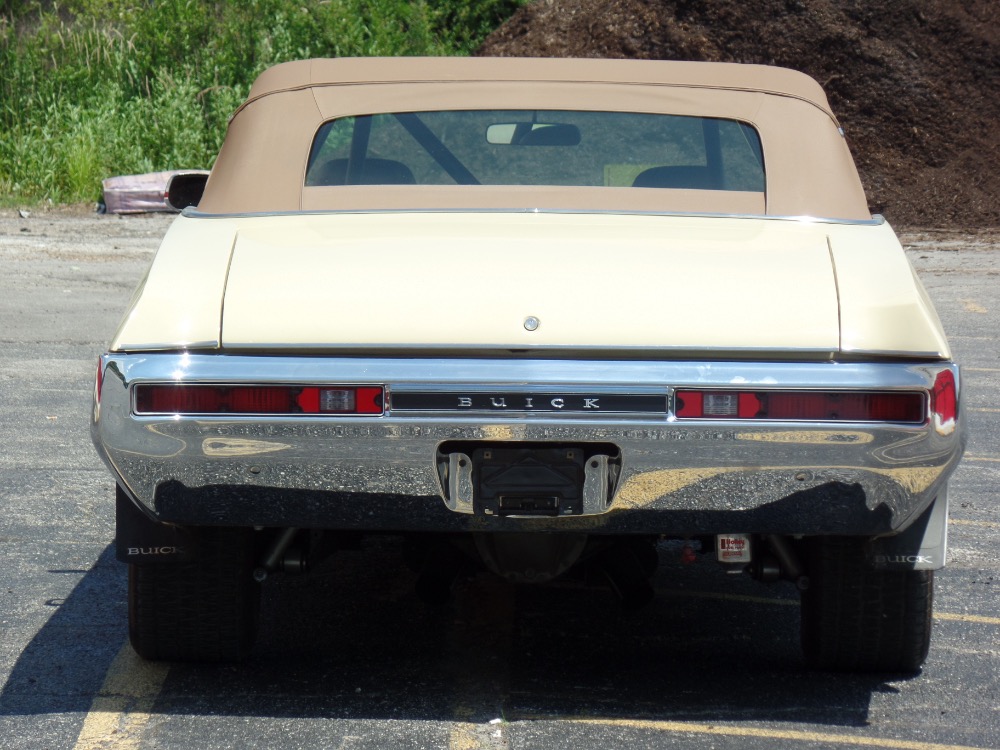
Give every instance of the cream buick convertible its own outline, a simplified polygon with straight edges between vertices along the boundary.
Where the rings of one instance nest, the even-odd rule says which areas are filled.
[[[764,581],[792,580],[802,592],[802,645],[807,662],[821,669],[911,671],[923,664],[930,640],[933,571],[946,563],[947,482],[964,449],[959,373],[936,315],[889,225],[870,212],[839,123],[814,80],[786,69],[730,64],[538,59],[341,59],[292,62],[265,71],[236,113],[208,182],[171,185],[171,201],[187,207],[171,226],[98,367],[92,436],[117,485],[117,555],[129,565],[129,627],[134,649],[148,659],[227,660],[246,656],[254,640],[261,583],[275,572],[303,572],[323,549],[363,534],[398,534],[408,545],[420,593],[443,601],[457,576],[490,571],[516,583],[543,584],[559,577],[606,581],[627,608],[649,600],[658,551],[711,560]]]

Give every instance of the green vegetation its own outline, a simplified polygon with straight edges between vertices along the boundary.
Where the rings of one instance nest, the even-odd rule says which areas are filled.
[[[246,95],[254,78],[264,69],[279,62],[314,57],[392,55],[460,55],[468,53],[526,0],[251,0],[236,3],[219,0],[45,0],[0,0],[0,202],[8,204],[49,200],[60,203],[98,200],[104,176],[173,169],[210,167],[223,138],[228,117]]]

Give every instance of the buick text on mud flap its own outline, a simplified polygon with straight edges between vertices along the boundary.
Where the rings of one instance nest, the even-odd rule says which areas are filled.
[[[874,559],[876,564],[882,565],[887,564],[919,564],[932,565],[934,562],[934,557],[925,555],[876,555]]]
[[[183,555],[186,548],[173,546],[162,546],[160,547],[127,547],[127,556],[168,556]]]

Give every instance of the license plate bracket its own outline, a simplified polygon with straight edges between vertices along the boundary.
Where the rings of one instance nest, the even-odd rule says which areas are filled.
[[[497,516],[543,516],[581,515],[584,510],[585,463],[586,457],[581,447],[535,447],[499,448],[490,446],[472,451],[473,511],[476,515]]]

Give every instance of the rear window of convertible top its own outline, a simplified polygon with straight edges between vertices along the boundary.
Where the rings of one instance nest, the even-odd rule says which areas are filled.
[[[387,113],[340,118],[323,123],[313,142],[306,178],[306,186],[402,184],[429,185],[506,185],[640,187],[765,192],[765,179],[761,140],[751,125],[734,120],[658,114],[582,111],[471,110]]]

